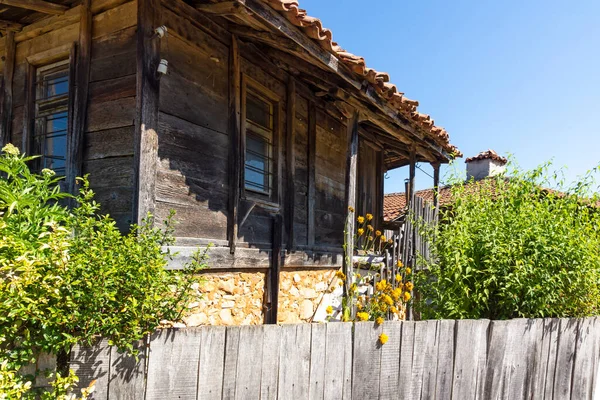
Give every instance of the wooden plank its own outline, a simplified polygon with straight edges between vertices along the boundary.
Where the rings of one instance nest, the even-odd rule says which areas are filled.
[[[226,333],[225,350],[222,397],[224,399],[234,399],[236,394],[236,383],[238,360],[238,355],[240,344],[240,330],[237,326],[228,328]]]
[[[409,321],[403,321],[401,329],[400,361],[399,380],[399,399],[411,399],[415,398],[413,395],[412,379],[413,371],[413,367],[414,347],[416,323]]]
[[[598,349],[596,347],[596,331],[597,327],[593,318],[586,318],[579,321],[576,345],[575,348],[575,356],[570,397],[572,399],[591,399],[593,394],[593,384],[595,376],[594,372]]]
[[[144,400],[145,384],[146,357],[145,353],[146,347],[146,338],[135,344],[135,348],[139,350],[138,358],[124,353],[119,353],[115,346],[111,346],[110,365],[110,371],[108,385],[109,392],[108,397],[109,400]]]
[[[189,329],[165,329],[159,330],[152,334],[150,341],[150,350],[148,358],[146,400],[171,398],[196,400],[196,393],[198,385],[198,369],[202,336],[201,329]]]
[[[104,339],[90,347],[78,345],[74,346],[71,351],[71,355],[69,368],[72,369],[79,379],[78,387],[83,388],[88,387],[93,380],[96,380],[95,389],[89,400],[107,399],[109,384],[109,373],[111,361],[111,349],[106,339]]]
[[[82,0],[79,28],[79,40],[77,50],[77,58],[76,71],[74,79],[75,83],[72,127],[67,143],[68,155],[66,165],[66,183],[68,192],[73,194],[77,193],[76,182],[76,177],[82,176],[82,167],[84,147],[84,135],[86,124],[88,104],[89,83],[91,60],[92,30],[92,19],[91,0]]]
[[[196,6],[196,9],[201,12],[223,16],[223,15],[227,15],[238,14],[246,12],[242,2],[239,0],[233,1],[226,1],[217,3],[207,4],[201,4]]]
[[[134,218],[140,224],[148,213],[154,213],[155,201],[156,164],[158,157],[158,125],[159,91],[160,84],[158,75],[156,71],[160,57],[160,40],[154,33],[154,28],[160,25],[160,0],[138,0],[137,19],[138,26],[137,49],[137,84],[135,134],[135,162],[136,174],[134,196]]]
[[[267,317],[265,322],[269,324],[277,324],[278,320],[279,296],[279,290],[280,272],[282,263],[283,217],[280,211],[272,219],[272,254],[271,267],[269,270],[269,277],[268,300],[270,309],[266,316]],[[277,203],[282,204],[279,200]],[[281,187],[280,183],[278,187]]]
[[[452,386],[452,397],[458,399],[472,399],[479,398],[480,389],[483,385],[485,377],[487,346],[487,332],[490,320],[460,320],[456,322],[456,344],[454,360]]]
[[[295,247],[294,222],[295,218],[295,198],[296,194],[295,179],[295,169],[296,165],[295,148],[295,140],[296,100],[297,96],[296,89],[296,80],[290,75],[287,86],[286,135],[286,188],[285,221],[287,237],[287,250],[290,251]]]
[[[281,327],[277,325],[266,325],[262,327],[264,335],[262,353],[262,362],[260,388],[260,400],[276,400],[278,397],[278,374],[280,359]]]
[[[262,356],[264,333],[264,326],[243,326],[241,327],[229,327],[228,329],[236,329],[240,330],[239,337],[240,344],[238,348],[236,373],[235,386],[236,384],[235,395],[235,399],[256,399],[260,398],[261,388],[262,363],[256,361],[262,360]]]
[[[352,323],[327,323],[327,330],[325,361],[324,386],[323,397],[325,400],[334,399],[352,399]]]
[[[543,399],[552,399],[553,397],[555,377],[556,370],[561,367],[557,363],[557,352],[559,340],[559,335],[560,319],[554,318],[544,320],[543,349],[544,353],[547,357],[546,365],[546,373],[543,378],[543,385],[538,385],[543,391]]]
[[[20,31],[23,27],[23,25],[15,22],[14,21],[0,20],[0,30],[9,31],[16,31],[14,32]]]
[[[353,115],[347,125],[347,145],[348,143],[345,182],[345,192],[346,208],[343,212],[350,216],[346,218],[345,235],[344,241],[345,243],[344,272],[346,279],[344,283],[344,294],[347,295],[352,284],[353,274],[353,264],[352,259],[354,255],[354,240],[355,230],[356,212],[349,212],[350,209],[356,210],[356,197],[358,181],[358,143],[359,139],[358,128],[359,115],[358,111],[354,111]],[[354,314],[354,309],[351,313]]]
[[[543,358],[544,350],[544,343],[543,339],[544,333],[544,319],[530,319],[527,323],[527,329],[523,338],[526,343],[527,350],[526,362],[525,393],[529,399],[533,399],[537,396],[543,395],[543,389],[538,392],[537,387],[540,378],[545,376],[546,369],[547,352],[545,358]]]
[[[308,170],[307,217],[307,240],[308,246],[315,246],[315,207],[316,189],[315,185],[316,175],[316,144],[317,140],[316,129],[316,118],[317,116],[315,102],[309,101],[308,118]]]
[[[577,340],[577,334],[579,321],[574,319],[561,318],[559,323],[557,355],[557,365],[554,376],[554,383],[553,398],[558,399],[568,398],[571,393],[571,387],[573,375],[573,368],[575,356],[575,347]]]
[[[435,396],[437,379],[438,355],[437,341],[438,337],[437,332],[438,325],[440,321],[432,320],[423,321],[426,327],[422,331],[423,335],[423,339],[419,348],[415,345],[413,360],[417,359],[417,365],[422,365],[421,384],[421,393],[420,398],[424,400],[436,397]]]
[[[30,141],[34,131],[34,118],[35,80],[36,72],[35,67],[26,61],[25,66],[27,75],[24,87],[25,94],[24,99],[23,128],[21,149],[24,154],[29,154],[31,150],[31,145]]]
[[[241,135],[240,131],[241,125],[241,81],[240,64],[237,38],[232,34],[229,59],[229,167],[228,174],[229,196],[228,235],[229,244],[231,253],[235,253],[237,237],[238,237],[238,213],[242,171],[241,158]]]
[[[452,399],[452,392],[454,365],[454,361],[455,325],[458,321],[450,320],[439,320],[437,326],[437,338],[436,342],[437,352],[437,366],[435,392],[435,399]]]
[[[0,148],[12,141],[11,134],[13,110],[13,81],[15,66],[16,45],[14,39],[14,31],[9,31],[6,33],[3,76],[2,110],[2,115],[0,119]]]
[[[68,7],[63,5],[57,4],[42,0],[0,0],[0,4],[2,4],[14,7],[37,11],[42,13],[49,14],[59,15],[64,14]]]
[[[197,389],[198,395],[198,400],[208,400],[221,398],[223,386],[224,372],[225,341],[226,337],[226,328],[218,326],[200,327],[201,335],[201,339],[199,363],[198,374],[198,385]]]
[[[310,350],[310,336],[311,328],[310,324],[303,324],[293,325],[281,325],[281,348],[279,366],[279,372],[278,393],[287,398],[294,399],[305,399],[309,397]]]
[[[311,324],[311,344],[310,361],[309,384],[309,400],[321,400],[325,399],[324,395],[325,379],[325,369],[326,359],[327,347],[327,324]]]
[[[388,342],[383,347],[381,355],[381,361],[379,391],[379,399],[397,399],[399,392],[400,356],[400,351],[402,340],[402,322],[398,321],[385,321],[382,327],[384,333],[388,335]]]
[[[373,322],[356,322],[354,326],[353,365],[352,399],[375,399],[379,398],[382,345],[379,341],[379,336],[382,332],[382,326],[377,325]]]

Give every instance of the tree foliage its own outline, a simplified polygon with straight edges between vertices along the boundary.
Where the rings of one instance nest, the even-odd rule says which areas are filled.
[[[559,173],[549,174],[550,163],[531,171],[522,173],[515,166],[505,175],[466,184],[457,178],[453,178],[452,193],[452,205],[440,212],[440,224],[432,230],[423,229],[431,244],[434,262],[428,263],[427,270],[419,273],[416,284],[421,294],[418,306],[424,318],[479,318],[502,319],[522,317],[578,317],[598,315],[600,308],[600,212],[597,195],[591,195],[595,187],[593,170],[569,188],[564,186]],[[560,190],[550,190],[546,187],[556,187]]]
[[[104,337],[120,349],[135,353],[133,343],[159,326],[161,320],[177,321],[189,300],[191,285],[198,279],[193,275],[205,266],[206,252],[197,252],[185,270],[169,271],[165,269],[171,255],[164,247],[173,243],[171,216],[161,229],[154,226],[150,216],[139,226],[134,225],[130,233],[122,234],[110,217],[99,214],[99,205],[94,200],[86,179],[81,179],[81,192],[75,199],[60,191],[59,180],[50,169],[37,174],[30,171],[27,164],[33,157],[23,157],[14,146],[6,145],[0,158],[0,360],[2,365],[0,381],[19,379],[10,373],[34,361],[40,352],[56,354],[68,352],[75,343],[92,344],[98,337]],[[63,373],[62,381],[68,386],[74,381]],[[75,201],[75,207],[65,206],[67,200]]]

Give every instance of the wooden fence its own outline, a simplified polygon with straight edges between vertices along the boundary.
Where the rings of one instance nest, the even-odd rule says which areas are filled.
[[[80,376],[82,386],[97,378],[94,399],[393,399],[591,399],[598,395],[600,335],[600,318],[584,319],[522,319],[507,321],[469,320],[451,320],[404,322],[386,322],[380,327],[371,322],[230,327],[158,330],[149,340],[138,362],[117,352],[103,342],[92,348],[76,348],[72,354],[72,367]],[[379,341],[381,332],[390,337],[384,346]]]

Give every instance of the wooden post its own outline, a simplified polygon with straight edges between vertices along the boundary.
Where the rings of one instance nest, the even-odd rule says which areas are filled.
[[[287,120],[286,153],[287,168],[286,187],[286,202],[285,206],[286,214],[287,240],[287,250],[290,251],[295,247],[294,236],[295,200],[295,128],[296,98],[296,81],[291,75],[288,80],[287,93]]]
[[[33,126],[35,92],[35,84],[36,74],[35,67],[25,60],[26,81],[25,86],[24,105],[23,122],[22,145],[22,152],[25,154],[29,154],[31,147],[30,141],[32,137],[34,129]]]
[[[308,185],[307,216],[307,242],[308,246],[314,246],[315,240],[315,207],[316,187],[315,189],[316,171],[315,167],[316,159],[316,107],[314,102],[310,101],[308,109],[308,126],[309,130],[308,135]]]
[[[409,219],[413,217],[414,207],[415,180],[416,170],[416,146],[412,145],[410,152],[410,159],[409,174],[408,191],[409,197],[407,217],[405,218]],[[407,266],[412,268],[414,270],[415,266],[416,246],[416,223],[410,222],[410,250],[406,252],[407,256],[406,258]],[[414,319],[414,312],[411,306],[407,311],[407,319],[410,320]]]
[[[229,58],[229,118],[230,148],[229,155],[230,159],[228,172],[229,194],[228,238],[231,254],[235,254],[238,231],[238,215],[242,166],[240,125],[241,111],[241,94],[239,53],[237,37],[232,35]]]
[[[271,262],[269,281],[269,305],[270,307],[266,316],[265,323],[270,324],[277,324],[278,312],[279,278],[280,278],[281,262],[282,258],[281,255],[283,231],[282,227],[283,223],[283,219],[281,213],[277,213],[273,219],[273,231]]]
[[[355,110],[351,118],[348,122],[348,150],[346,174],[346,203],[347,207],[345,211],[348,216],[345,229],[345,251],[343,268],[346,279],[344,287],[344,295],[348,295],[350,286],[352,282],[354,243],[354,237],[356,216],[356,204],[358,153],[358,143],[359,139],[358,130],[359,113]],[[355,210],[355,212],[351,214],[350,209]]]
[[[414,194],[414,185],[416,170],[416,147],[413,145],[410,150],[409,171],[408,193],[409,197],[409,206],[412,201],[412,198]]]
[[[2,116],[0,122],[0,148],[2,147],[11,141],[11,136],[13,105],[13,80],[15,64],[15,52],[16,46],[14,38],[14,31],[8,31],[5,37],[5,55],[3,77],[4,77],[2,109]]]
[[[160,25],[160,14],[161,4],[160,0],[138,0],[137,37],[137,76],[135,138],[135,159],[134,166],[136,173],[133,208],[133,215],[140,224],[148,213],[153,213],[155,205],[155,187],[158,151],[158,123],[159,93],[160,83],[157,69],[160,59],[160,39],[154,32],[155,28]]]
[[[83,153],[88,101],[90,67],[91,63],[92,27],[92,19],[91,0],[83,0],[81,6],[79,39],[78,50],[76,55],[77,61],[75,68],[75,79],[72,127],[67,141],[68,145],[68,153],[66,169],[66,181],[68,193],[76,193],[76,177],[81,176],[82,172]]]
[[[433,201],[435,212],[434,218],[438,218],[437,217],[439,209],[439,186],[440,164],[441,163],[437,162],[436,163],[432,163],[433,171],[434,169],[433,182],[434,196]]]

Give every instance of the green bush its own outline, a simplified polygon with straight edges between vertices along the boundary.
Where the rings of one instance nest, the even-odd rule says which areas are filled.
[[[9,373],[34,361],[39,352],[66,355],[74,343],[91,344],[101,336],[120,349],[135,353],[133,344],[159,326],[161,320],[178,321],[191,296],[190,286],[198,279],[193,275],[206,266],[206,251],[196,253],[191,263],[183,271],[169,271],[164,268],[172,255],[163,247],[173,243],[171,215],[162,229],[153,227],[152,217],[148,217],[141,226],[133,226],[130,234],[121,234],[111,217],[98,214],[99,206],[94,200],[86,178],[81,180],[80,195],[73,199],[59,189],[60,178],[55,177],[53,171],[43,170],[40,175],[30,171],[27,164],[33,158],[21,156],[15,146],[7,145],[0,157],[0,362],[3,366],[0,380],[24,379],[22,385],[33,377],[15,377]],[[63,384],[72,384],[64,370]],[[72,200],[76,205],[70,208],[64,204]]]
[[[423,230],[432,244],[434,262],[428,263],[427,270],[418,274],[416,285],[419,289],[421,301],[417,305],[424,318],[479,318],[502,319],[522,317],[578,317],[598,315],[600,308],[600,211],[596,196],[591,196],[594,185],[593,171],[567,189],[557,179],[558,174],[549,175],[549,163],[530,172],[520,172],[514,166],[506,175],[465,184],[463,180],[454,178],[452,188],[452,205],[440,212],[440,224],[433,230]],[[548,190],[543,187],[560,187],[560,191]]]

